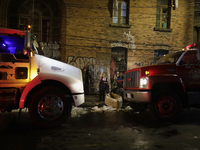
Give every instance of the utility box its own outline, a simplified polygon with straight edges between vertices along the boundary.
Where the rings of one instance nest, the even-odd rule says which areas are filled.
[[[113,106],[111,107],[118,109],[122,107],[123,102],[122,97],[116,94],[112,93],[111,94],[107,94],[105,98],[105,104],[109,106]]]

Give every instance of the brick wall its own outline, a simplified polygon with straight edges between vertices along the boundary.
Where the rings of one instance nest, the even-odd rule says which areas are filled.
[[[109,65],[110,57],[105,63],[102,57],[96,57],[100,54],[104,57],[111,56],[111,47],[116,46],[118,42],[119,43],[128,43],[129,46],[125,45],[128,49],[128,56],[127,69],[134,63],[146,64],[150,64],[152,62],[146,62],[149,58],[154,56],[154,50],[159,49],[165,49],[171,51],[179,50],[192,43],[193,23],[193,16],[194,12],[192,4],[193,0],[183,0],[179,1],[179,7],[175,10],[172,9],[171,16],[171,32],[166,32],[154,31],[156,20],[156,4],[157,0],[130,0],[130,9],[129,22],[130,28],[125,28],[111,27],[112,20],[110,12],[109,7],[111,1],[107,0],[65,0],[67,13],[66,50],[64,61],[67,62],[67,57],[72,56],[76,57],[91,58],[89,57],[100,59],[95,61],[101,65]],[[134,36],[133,42],[136,42],[133,44],[123,34],[128,34]],[[123,44],[118,44],[120,46],[125,46]],[[136,48],[132,45],[136,45]]]
[[[192,43],[193,33],[193,24],[194,4],[194,0],[179,0],[179,4],[177,9],[171,11],[171,32],[166,32],[154,31],[156,19],[156,4],[157,0],[130,0],[130,5],[129,22],[130,28],[111,27],[112,20],[111,15],[112,11],[112,0],[54,0],[59,4],[62,13],[61,42],[61,60],[64,62],[69,62],[68,58],[73,56],[75,61],[77,57],[88,58],[96,58],[96,64],[102,66],[109,66],[109,62],[111,61],[111,47],[120,46],[128,48],[127,67],[128,68],[135,63],[145,64],[143,62],[154,56],[154,50],[159,49],[164,49],[172,51],[179,50]],[[0,27],[7,27],[8,21],[8,14],[10,0],[1,0],[0,3]],[[131,39],[127,38],[127,36],[134,37]],[[102,59],[106,57],[106,61]]]
[[[179,0],[179,7],[175,10],[172,9],[171,14],[171,32],[166,32],[154,31],[156,20],[156,8],[157,0],[130,0],[130,9],[129,22],[130,28],[123,28],[110,26],[112,22],[111,14],[112,10],[110,9],[112,4],[112,0],[65,0],[67,16],[66,35],[66,49],[64,49],[65,56],[62,56],[62,61],[69,63],[82,69],[88,66],[93,66],[93,73],[97,77],[100,73],[100,69],[103,68],[106,70],[108,78],[110,74],[109,70],[111,58],[111,47],[120,46],[128,48],[127,61],[127,70],[133,65],[137,65],[144,66],[153,64],[154,50],[161,49],[169,50],[171,52],[179,50],[192,43],[193,23],[193,15],[194,13],[193,6],[189,4],[194,0]],[[98,84],[98,78],[93,81],[93,85],[97,88]]]
[[[90,71],[94,71],[92,76],[98,76],[102,67],[107,73],[108,78],[110,74],[111,50],[114,47],[125,47],[128,49],[127,54],[127,70],[134,64],[142,66],[152,64],[153,62],[151,58],[154,56],[154,50],[163,49],[168,50],[171,52],[179,50],[192,43],[193,35],[193,28],[194,4],[194,0],[179,0],[178,8],[171,11],[171,32],[167,32],[153,31],[156,23],[156,8],[157,0],[130,0],[130,4],[129,23],[130,27],[128,28],[115,27],[111,26],[112,20],[111,16],[112,10],[112,0],[55,0],[60,6],[62,15],[61,42],[59,49],[61,52],[57,51],[56,59],[61,58],[61,61],[74,65],[81,69],[86,68]],[[7,19],[8,17],[7,13],[10,0],[0,0],[0,27],[6,27],[8,23]],[[96,88],[98,85],[98,78],[96,77],[94,82],[93,77],[92,82]],[[51,49],[47,43],[47,52]],[[60,58],[57,54],[61,54]],[[50,53],[46,55],[52,55]]]

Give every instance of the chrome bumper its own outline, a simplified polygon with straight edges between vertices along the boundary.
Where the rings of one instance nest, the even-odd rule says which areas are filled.
[[[139,102],[137,103],[142,102],[149,103],[151,100],[151,92],[149,91],[138,91],[124,90],[124,99],[128,101],[135,102]]]

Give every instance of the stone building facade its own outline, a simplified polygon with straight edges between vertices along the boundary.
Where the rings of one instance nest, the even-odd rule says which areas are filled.
[[[111,83],[117,71],[118,72],[124,72],[132,67],[136,65],[143,66],[153,64],[155,56],[162,56],[168,53],[182,49],[187,45],[193,43],[194,17],[194,4],[195,0],[16,0],[0,0],[0,27],[10,28],[14,28],[23,30],[27,24],[32,24],[34,33],[38,38],[46,56],[54,58],[70,64],[82,69],[85,77],[86,93],[96,93],[98,90],[99,76],[101,69],[104,69]]]
[[[193,39],[194,44],[195,43],[200,41],[200,0],[195,0],[194,11],[194,26]]]

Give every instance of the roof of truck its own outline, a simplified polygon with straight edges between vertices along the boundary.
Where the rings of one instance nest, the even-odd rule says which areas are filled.
[[[17,35],[24,36],[25,34],[25,32],[20,30],[12,29],[4,28],[0,28],[0,35]]]

